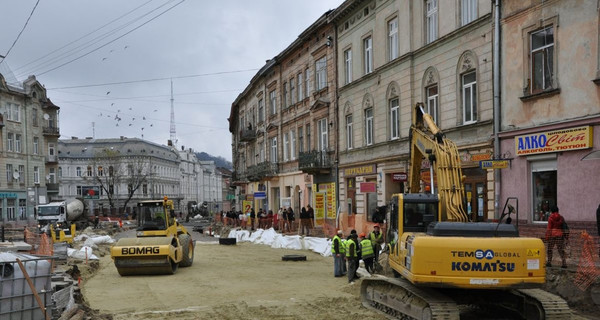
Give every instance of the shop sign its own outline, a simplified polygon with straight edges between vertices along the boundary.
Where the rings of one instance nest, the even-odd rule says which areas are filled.
[[[520,156],[527,155],[544,153],[565,151],[591,148],[593,145],[592,139],[593,133],[592,127],[588,126],[584,126],[580,127],[570,128],[519,136],[515,137],[515,142],[516,154]]]
[[[406,182],[407,180],[407,173],[403,172],[399,172],[401,173],[392,173],[392,181],[397,182]]]
[[[364,182],[360,183],[360,192],[363,193],[369,193],[376,192],[376,183],[374,182]]]
[[[471,161],[478,162],[478,161],[489,160],[491,159],[491,154],[489,153],[482,153],[478,154],[472,154],[471,157]]]
[[[344,169],[344,173],[345,177],[350,177],[366,175],[376,174],[377,170],[376,169],[376,164],[371,164],[373,165],[369,165],[354,167]]]
[[[480,165],[481,169],[501,169],[508,168],[509,165],[508,160],[490,160],[486,161],[480,161]]]
[[[255,192],[254,195],[254,199],[262,199],[266,198],[266,192]]]
[[[17,194],[15,193],[11,193],[1,192],[0,194],[0,198],[17,198]]]

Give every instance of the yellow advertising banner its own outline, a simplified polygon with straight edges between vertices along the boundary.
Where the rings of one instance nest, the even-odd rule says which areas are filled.
[[[243,203],[243,211],[245,214],[249,214],[251,212],[252,206],[252,201],[248,201],[244,200]]]
[[[591,148],[593,145],[593,128],[590,126],[582,126],[580,127],[570,128],[519,136],[515,136],[515,142],[516,154],[520,156],[527,155],[544,153],[565,151]]]
[[[316,225],[322,225],[325,217],[326,203],[325,204],[326,198],[326,194],[323,192],[315,192],[314,195],[314,206]]]

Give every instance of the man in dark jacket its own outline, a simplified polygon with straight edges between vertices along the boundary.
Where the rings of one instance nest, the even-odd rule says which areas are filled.
[[[350,283],[359,278],[356,273],[359,265],[359,256],[358,237],[356,233],[351,233],[350,238],[347,242],[346,258],[348,263],[347,276],[348,274],[348,282]]]

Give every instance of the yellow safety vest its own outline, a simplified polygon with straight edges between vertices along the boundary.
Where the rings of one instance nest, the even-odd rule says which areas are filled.
[[[369,258],[374,256],[374,253],[371,241],[368,239],[364,239],[360,242],[361,248],[361,254],[363,259],[365,258]]]
[[[344,254],[345,252],[345,248],[344,244],[340,238],[340,237],[336,235],[336,236],[333,237],[333,239],[331,247],[331,252],[334,256],[336,254],[335,249],[335,243],[337,240],[338,244],[338,249],[340,254]]]
[[[353,240],[351,239],[347,241],[347,254],[346,254],[348,258],[356,258],[358,257],[357,246],[356,242]],[[349,249],[354,248],[353,253],[350,252],[353,251]]]

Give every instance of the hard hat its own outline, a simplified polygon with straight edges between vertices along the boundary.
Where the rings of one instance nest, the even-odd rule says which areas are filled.
[[[341,230],[337,230],[337,234],[341,235],[342,233],[343,235],[343,231]]]
[[[373,227],[375,228],[376,226],[376,228],[380,228],[380,225],[379,224],[375,224]]]
[[[366,234],[365,233],[361,233],[360,232],[359,237],[364,237],[362,238],[366,237]]]

